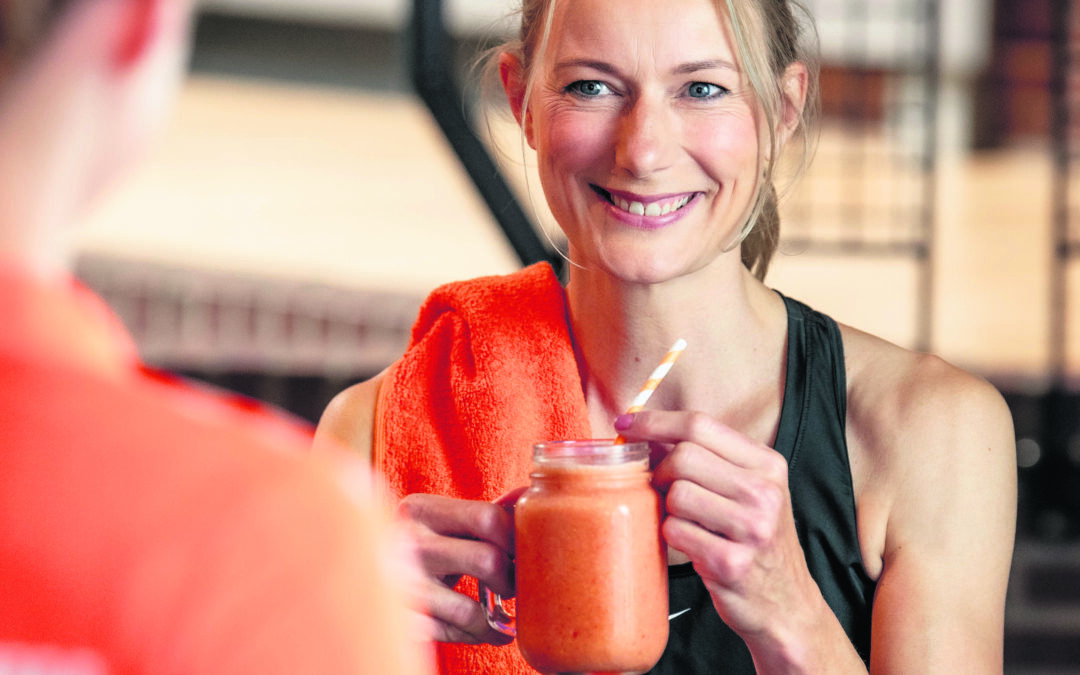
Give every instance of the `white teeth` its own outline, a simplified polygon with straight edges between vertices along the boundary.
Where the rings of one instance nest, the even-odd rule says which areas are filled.
[[[653,217],[665,215],[683,208],[691,199],[689,195],[681,197],[673,202],[666,202],[662,204],[658,202],[651,202],[646,206],[641,202],[635,201],[631,201],[612,195],[611,200],[621,209],[634,215]]]

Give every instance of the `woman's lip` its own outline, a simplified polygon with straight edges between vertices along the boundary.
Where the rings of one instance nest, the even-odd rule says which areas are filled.
[[[689,213],[701,196],[701,192],[685,192],[661,195],[653,194],[643,200],[643,195],[619,191],[609,192],[603,188],[591,186],[611,217],[629,227],[646,230],[654,230],[669,226]],[[676,203],[683,201],[678,207],[668,213],[648,213],[648,206],[659,202]],[[626,202],[635,202],[634,214],[613,203],[612,200],[622,200]],[[658,208],[654,207],[652,211],[656,212]]]

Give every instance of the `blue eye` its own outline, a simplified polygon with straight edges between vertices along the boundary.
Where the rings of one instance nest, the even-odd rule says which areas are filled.
[[[703,99],[713,98],[721,95],[727,91],[726,89],[714,84],[702,82],[694,82],[689,85],[687,89],[687,95],[692,98]]]
[[[566,91],[579,96],[587,98],[597,97],[605,94],[610,93],[610,89],[603,82],[592,80],[580,80],[572,83],[566,87]]]

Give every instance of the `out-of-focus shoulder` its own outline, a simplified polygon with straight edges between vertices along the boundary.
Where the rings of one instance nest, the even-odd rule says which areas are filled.
[[[373,437],[377,401],[380,389],[388,371],[387,369],[369,379],[346,388],[334,396],[321,415],[315,434],[315,449],[343,446],[368,460],[372,457]]]

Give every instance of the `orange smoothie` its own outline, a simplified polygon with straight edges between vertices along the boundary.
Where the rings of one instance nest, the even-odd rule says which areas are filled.
[[[661,507],[658,494],[650,487],[646,460],[611,465],[537,464],[531,487],[518,502],[515,511],[516,545],[517,635],[519,651],[535,669],[549,673],[602,671],[636,672],[649,670],[662,654],[668,638],[667,558],[659,533]]]

